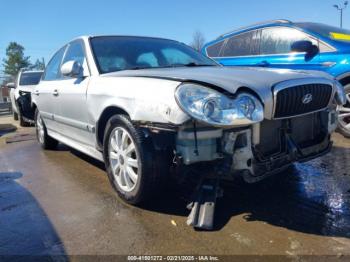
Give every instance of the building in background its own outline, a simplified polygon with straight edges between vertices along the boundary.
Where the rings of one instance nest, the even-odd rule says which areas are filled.
[[[10,102],[10,90],[5,86],[1,86],[0,99],[0,103],[3,102]]]
[[[9,75],[5,75],[1,70],[0,73],[0,103],[6,102],[10,102],[10,90],[6,87],[6,83],[10,82],[11,81],[11,77]]]

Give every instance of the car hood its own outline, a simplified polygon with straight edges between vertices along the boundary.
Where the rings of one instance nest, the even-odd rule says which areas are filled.
[[[28,92],[32,92],[37,85],[20,85],[16,87],[17,90],[22,91]]]
[[[106,74],[103,76],[124,77],[147,77],[165,79],[183,82],[184,81],[193,81],[216,86],[232,93],[235,93],[239,87],[248,87],[258,92],[266,88],[271,89],[277,83],[292,79],[315,78],[324,77],[322,78],[333,79],[333,77],[324,72],[314,71],[300,71],[285,69],[273,69],[249,67],[219,67],[190,67],[153,69],[133,70],[125,70]]]
[[[333,80],[332,76],[326,73],[318,71],[298,71],[286,69],[275,69],[248,67],[228,67],[214,66],[212,67],[190,67],[154,69],[132,70],[119,71],[102,75],[102,77],[112,77],[110,78],[127,77],[135,78],[137,77],[163,79],[169,81],[177,81],[178,83],[190,81],[199,83],[203,85],[215,86],[233,94],[235,94],[239,88],[243,87],[251,90],[256,93],[264,104],[265,117],[269,119],[272,117],[274,96],[273,91],[274,85],[286,81],[288,86],[299,85],[305,83],[315,83]],[[294,84],[293,80],[297,80]]]

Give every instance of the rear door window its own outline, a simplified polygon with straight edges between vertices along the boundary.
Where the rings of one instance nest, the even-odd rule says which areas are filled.
[[[259,30],[255,30],[253,31],[246,32],[238,35],[232,36],[231,37],[227,39],[226,43],[221,52],[220,57],[226,57],[245,56],[249,56],[258,55],[259,51],[259,44],[260,32]]]

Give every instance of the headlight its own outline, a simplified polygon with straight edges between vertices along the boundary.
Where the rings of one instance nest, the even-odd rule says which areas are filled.
[[[336,91],[337,91],[335,97],[336,101],[338,105],[342,105],[346,104],[347,100],[346,102],[346,94],[343,86],[337,81],[335,81]]]
[[[248,93],[239,93],[234,100],[212,89],[195,84],[189,84],[185,83],[178,87],[175,93],[175,97],[179,105],[184,111],[197,120],[216,126],[238,126],[247,125],[262,121],[264,118],[263,107],[260,101],[254,96]]]

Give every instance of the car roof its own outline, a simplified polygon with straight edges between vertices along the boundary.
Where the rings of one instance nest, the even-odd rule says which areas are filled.
[[[242,27],[239,28],[228,32],[223,34],[216,38],[218,39],[226,37],[227,35],[231,35],[231,34],[243,31],[245,31],[253,29],[268,26],[277,25],[284,24],[282,25],[290,24],[290,25],[294,24],[292,21],[284,19],[278,19],[274,20],[271,20],[259,22],[254,24]]]
[[[105,35],[83,35],[75,38],[68,42],[71,42],[79,39],[84,40],[88,40],[92,38],[107,37],[125,37],[138,38],[155,39],[165,40],[177,42],[181,43],[181,42],[176,40],[165,38],[160,37],[146,36],[127,35],[118,35],[109,34]]]

